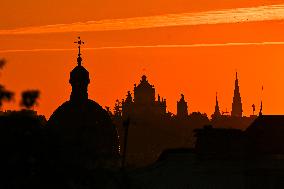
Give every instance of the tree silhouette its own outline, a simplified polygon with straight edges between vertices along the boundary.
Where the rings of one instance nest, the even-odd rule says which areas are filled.
[[[3,103],[3,101],[11,101],[13,99],[14,95],[15,94],[11,91],[6,90],[4,86],[0,84],[0,108],[2,107]],[[1,58],[0,61],[0,70],[2,70],[6,64],[6,60],[3,58]]]
[[[36,105],[37,103],[37,101],[40,95],[40,91],[38,90],[25,90],[27,91],[23,91],[21,95],[22,97],[22,99],[20,105],[28,109],[29,109]]]
[[[3,101],[11,101],[14,96],[14,93],[10,91],[6,90],[4,86],[0,84],[0,107],[2,107],[3,103]]]

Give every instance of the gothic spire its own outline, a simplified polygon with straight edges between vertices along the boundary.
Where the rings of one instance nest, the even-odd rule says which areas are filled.
[[[242,104],[239,88],[238,78],[238,74],[236,71],[235,87],[234,91],[234,95],[233,99],[232,106],[231,116],[238,117],[242,117],[242,112],[243,112],[242,108]]]
[[[262,85],[261,94],[261,103],[260,107],[259,116],[262,116],[262,111],[263,107],[262,100],[263,86]]]
[[[220,116],[221,116],[220,109],[218,101],[218,95],[216,91],[216,99],[215,110],[212,116],[212,118],[216,118]]]

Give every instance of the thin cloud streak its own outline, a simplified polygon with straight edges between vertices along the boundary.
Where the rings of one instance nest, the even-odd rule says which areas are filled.
[[[128,30],[148,28],[164,27],[177,26],[191,26],[195,25],[218,24],[239,23],[248,22],[263,21],[280,20],[284,20],[284,4],[280,4],[276,5],[272,5],[245,8],[227,9],[222,10],[201,12],[193,13],[171,14],[160,15],[156,16],[139,17],[120,19],[111,19],[95,21],[81,22],[74,23],[68,24],[60,24],[40,26],[29,27],[6,30],[0,30],[0,35],[34,34],[54,33],[77,32],[103,31],[122,30]]]
[[[220,47],[247,46],[256,46],[275,45],[284,45],[284,42],[246,42],[242,43],[230,43],[200,44],[178,45],[145,45],[125,46],[102,47],[86,48],[82,49],[85,50],[98,50],[117,49],[126,49],[145,48],[185,48],[204,47]],[[77,51],[77,49],[73,48],[63,48],[59,49],[18,49],[4,50],[0,50],[0,53],[11,53],[30,52],[48,52],[57,51],[55,52],[62,51]]]

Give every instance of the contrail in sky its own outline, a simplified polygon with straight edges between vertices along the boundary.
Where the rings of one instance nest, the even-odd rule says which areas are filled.
[[[220,47],[229,46],[227,47],[234,46],[256,46],[275,45],[284,45],[284,42],[246,42],[242,43],[225,43],[205,44],[199,44],[179,45],[145,45],[125,46],[116,46],[110,47],[112,46],[106,47],[101,47],[85,48],[82,50],[98,50],[117,49],[126,49],[145,48],[184,48],[203,47]],[[27,52],[36,52],[63,51],[77,51],[77,49],[75,48],[57,48],[53,49],[18,49],[4,50],[0,50],[0,53],[8,53]]]
[[[271,5],[254,7],[244,8],[227,9],[210,11],[191,13],[171,14],[167,14],[154,16],[138,17],[119,19],[110,19],[94,21],[72,23],[70,24],[60,24],[40,26],[36,26],[21,28],[4,30],[0,30],[0,35],[34,34],[54,33],[75,32],[105,31],[120,30],[128,30],[148,28],[164,27],[177,26],[191,26],[195,25],[218,24],[241,23],[248,22],[263,21],[280,20],[284,20],[284,4],[279,4],[277,5]]]

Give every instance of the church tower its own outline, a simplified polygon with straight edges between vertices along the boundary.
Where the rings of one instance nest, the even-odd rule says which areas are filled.
[[[78,50],[77,65],[70,73],[70,78],[69,83],[70,83],[72,87],[72,91],[70,96],[70,100],[73,102],[77,103],[81,103],[88,100],[88,86],[90,82],[89,76],[89,72],[82,66],[81,48],[81,44],[85,43],[79,38],[78,44]]]
[[[234,95],[233,99],[232,106],[231,116],[238,117],[242,117],[242,111],[243,113],[242,107],[242,103],[239,89],[238,78],[237,72],[236,71],[235,87],[234,91]]]
[[[187,103],[184,98],[184,96],[185,95],[181,94],[181,98],[177,103],[177,117],[182,118],[186,118],[188,115],[188,107]]]
[[[216,95],[216,99],[215,110],[211,117],[213,118],[211,119],[214,119],[220,117],[221,115],[219,106],[217,92]]]
[[[139,85],[138,85],[134,87],[134,102],[138,104],[145,105],[153,105],[155,101],[155,90],[154,86],[149,83],[147,79],[146,75],[143,75],[140,81]]]
[[[119,140],[116,128],[111,119],[107,111],[94,101],[88,98],[88,86],[90,82],[89,73],[82,65],[82,61],[80,48],[83,43],[79,37],[79,41],[77,42],[79,51],[77,59],[77,65],[70,73],[70,77],[69,82],[73,88],[69,100],[65,102],[56,109],[50,117],[47,123],[47,127],[54,134],[58,151],[59,152],[57,161],[64,160],[64,165],[86,168],[90,169],[94,169],[98,166],[107,166],[108,161],[114,161],[119,153]],[[104,158],[104,162],[100,160]]]

